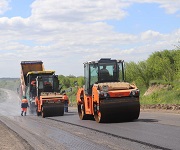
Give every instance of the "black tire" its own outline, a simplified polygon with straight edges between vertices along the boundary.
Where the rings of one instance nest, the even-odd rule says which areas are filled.
[[[88,120],[89,119],[89,115],[86,115],[85,113],[84,102],[83,104],[79,104],[77,105],[78,109],[79,118],[82,120]]]
[[[98,107],[98,106],[101,107],[97,104],[95,104],[93,105],[94,109],[94,118],[97,123],[101,123],[105,121],[103,117],[103,115]]]

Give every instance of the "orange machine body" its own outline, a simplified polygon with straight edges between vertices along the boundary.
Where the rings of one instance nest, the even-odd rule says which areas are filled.
[[[135,84],[131,84],[125,81],[124,66],[124,61],[120,60],[105,59],[101,59],[98,61],[93,61],[85,62],[84,67],[85,85],[78,89],[76,97],[77,101],[78,113],[81,120],[90,119],[95,119],[98,123],[101,122],[111,121],[115,119],[119,120],[123,119],[132,120],[138,119],[140,111],[140,106],[139,97],[140,93],[138,89]],[[106,67],[106,72],[101,70],[105,69]]]

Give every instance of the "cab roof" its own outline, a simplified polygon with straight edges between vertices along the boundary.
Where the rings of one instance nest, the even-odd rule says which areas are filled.
[[[94,61],[88,61],[83,64],[91,64],[104,63],[115,62],[113,61],[120,62],[124,62],[124,60],[113,59],[109,58],[101,58],[100,60]]]
[[[40,74],[51,74],[51,75],[55,73],[56,72],[51,70],[49,71],[32,71],[27,73],[27,77],[28,75],[37,74],[35,75]]]

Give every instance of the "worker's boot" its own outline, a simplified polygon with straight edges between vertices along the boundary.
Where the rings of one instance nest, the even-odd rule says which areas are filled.
[[[23,110],[21,113],[21,116],[23,116]]]
[[[25,115],[26,117],[26,113],[25,111]]]

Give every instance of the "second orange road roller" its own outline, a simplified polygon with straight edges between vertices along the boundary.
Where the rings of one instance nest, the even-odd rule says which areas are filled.
[[[131,84],[125,81],[124,60],[118,60],[106,58],[96,61],[90,61],[84,63],[84,73],[85,85],[81,88],[79,88],[76,96],[77,98],[77,103],[78,113],[81,120],[89,119],[94,118],[98,123],[103,122],[110,122],[115,120],[118,121],[125,120],[130,121],[138,119],[140,112],[140,105],[139,98],[140,92],[135,84]]]
[[[62,94],[60,92],[60,87],[58,77],[59,76],[55,75],[55,71],[45,71],[44,69],[43,62],[41,61],[22,61],[21,64],[21,80],[20,93],[20,97],[25,96],[27,97],[30,108],[31,113],[32,113],[36,112],[37,116],[42,115],[43,119],[44,117],[57,116],[63,116],[64,114],[64,98]]]

